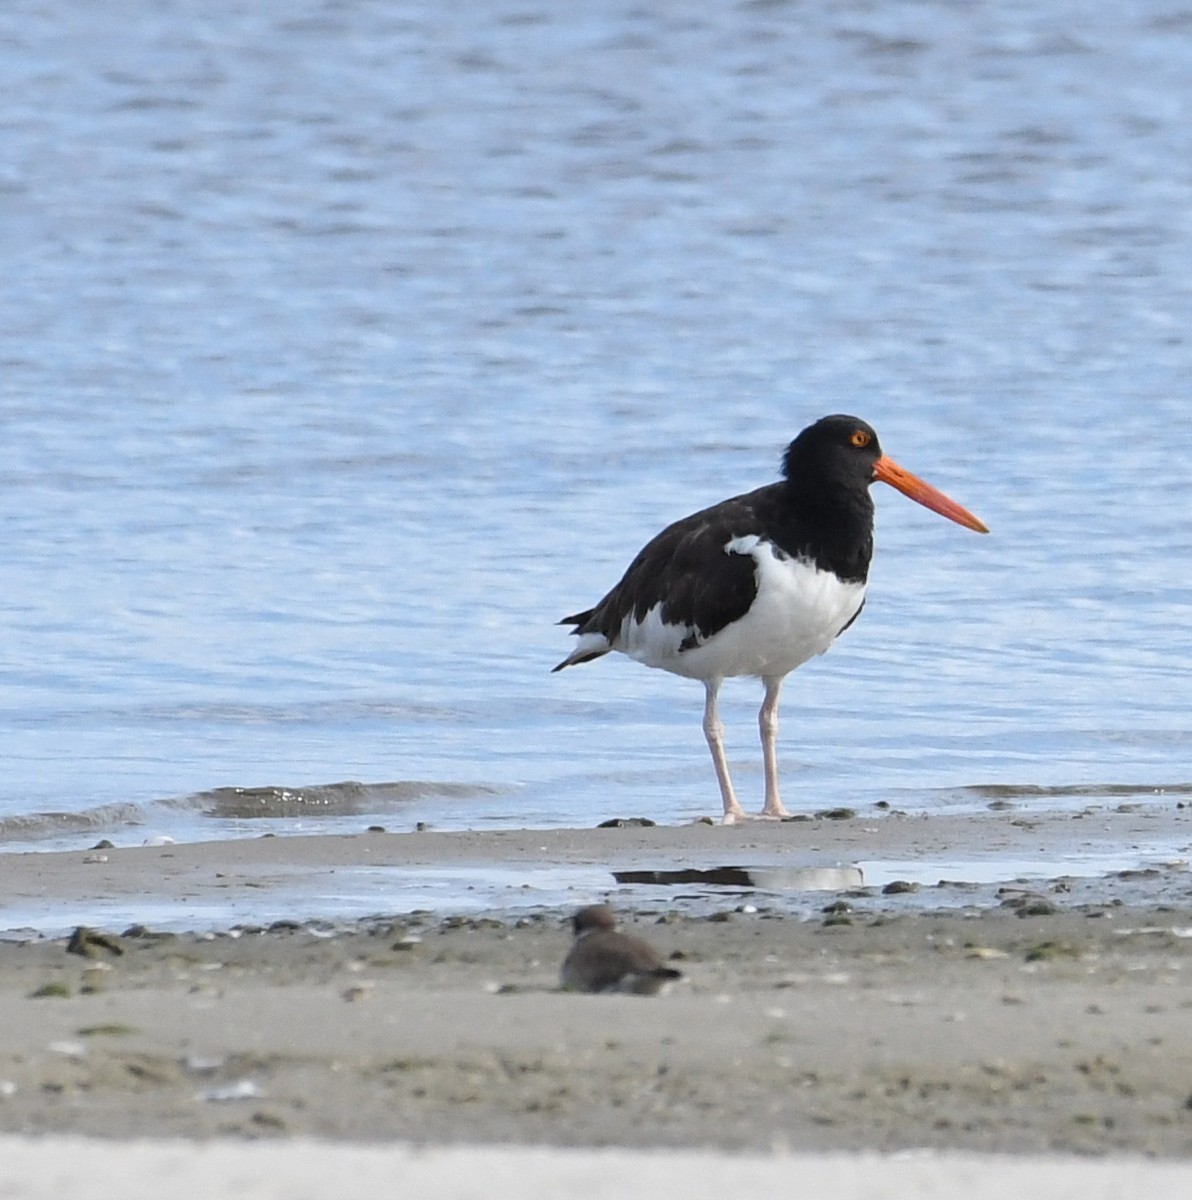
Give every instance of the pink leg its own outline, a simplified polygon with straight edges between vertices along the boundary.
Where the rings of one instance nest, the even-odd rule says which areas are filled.
[[[781,818],[789,815],[782,802],[779,794],[777,757],[778,707],[784,676],[764,677],[765,697],[759,712],[759,728],[762,746],[765,783],[765,797],[762,817]]]
[[[712,756],[723,803],[723,822],[728,825],[745,819],[746,815],[735,796],[724,751],[723,738],[723,726],[718,714],[717,699],[722,680],[714,678],[705,681],[706,699],[703,723],[703,730]]]

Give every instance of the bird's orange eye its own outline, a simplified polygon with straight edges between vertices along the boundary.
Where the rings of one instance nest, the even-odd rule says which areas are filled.
[[[857,429],[851,434],[850,441],[853,446],[857,448],[863,448],[870,444],[871,439],[871,435],[864,430]]]

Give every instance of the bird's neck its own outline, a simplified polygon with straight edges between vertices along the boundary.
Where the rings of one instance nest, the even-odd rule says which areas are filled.
[[[867,488],[845,491],[786,480],[783,489],[783,514],[777,543],[789,553],[813,560],[820,569],[829,570],[849,582],[862,582],[866,580],[873,549],[873,528],[874,506]]]

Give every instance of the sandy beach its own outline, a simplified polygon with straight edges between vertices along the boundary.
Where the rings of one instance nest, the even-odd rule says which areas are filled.
[[[1026,817],[1004,812],[908,820],[886,815],[738,827],[695,826],[461,834],[375,833],[3,856],[6,893],[15,911],[67,916],[53,937],[15,930],[0,945],[0,1132],[122,1138],[324,1139],[429,1146],[520,1145],[768,1154],[928,1150],[965,1153],[1187,1156],[1192,1148],[1192,998],[1192,890],[1184,858],[1191,817],[1172,799],[1153,804]],[[574,907],[608,897],[629,931],[650,941],[684,978],[662,997],[568,995],[556,987]],[[402,883],[423,873],[488,867],[505,887],[486,910],[406,907]],[[951,877],[814,891],[773,886],[808,870],[879,861],[927,874],[947,860],[981,865],[982,881]],[[214,928],[204,922],[214,896],[268,894],[283,889],[288,917]],[[616,884],[616,872],[751,869],[772,886]],[[386,874],[390,902],[365,915],[329,919],[319,911],[334,881],[367,880],[366,903]],[[605,881],[561,903],[539,904],[533,884],[541,872],[557,883],[570,870]],[[114,905],[174,914],[175,929],[96,922]],[[1112,851],[1138,861],[1101,875],[1086,867]],[[1056,862],[1051,877],[1019,878],[1013,862]],[[69,939],[76,924],[96,934]]]
[[[526,1194],[600,1200],[674,1192],[698,1200],[715,1200],[726,1195],[779,1196],[789,1195],[795,1180],[801,1194],[845,1200],[946,1200],[961,1193],[972,1200],[1003,1200],[1007,1194],[1056,1200],[1111,1200],[1138,1195],[1187,1196],[1189,1174],[1182,1165],[1129,1158],[1091,1161],[1067,1158],[1013,1158],[953,1154],[873,1155],[715,1155],[704,1152],[563,1151],[547,1148],[429,1148],[349,1145],[301,1139],[277,1143],[145,1141],[106,1142],[65,1138],[40,1140],[0,1138],[5,1194],[17,1200],[156,1200],[168,1189],[172,1194],[233,1196],[240,1200],[291,1200],[295,1197],[343,1197],[347,1180],[354,1195],[409,1195],[424,1200],[518,1200]]]

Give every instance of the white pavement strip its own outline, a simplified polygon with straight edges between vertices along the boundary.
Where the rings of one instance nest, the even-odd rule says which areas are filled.
[[[34,1138],[0,1137],[0,1196],[5,1200],[187,1200],[191,1197],[235,1197],[239,1200],[339,1200],[343,1197],[404,1197],[410,1200],[522,1200],[529,1196],[606,1200],[673,1195],[688,1200],[798,1196],[818,1200],[1126,1200],[1148,1196],[1192,1200],[1192,1165],[1130,1158],[1085,1159],[920,1153],[902,1154],[733,1156],[686,1152],[644,1152],[517,1148],[419,1148],[301,1141],[264,1143],[94,1140],[58,1137]]]

